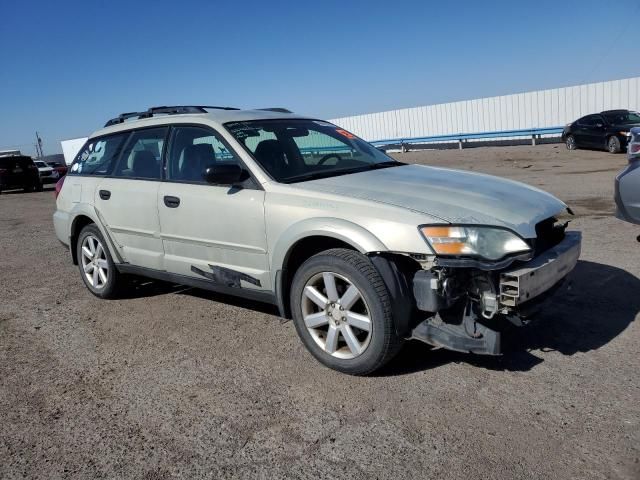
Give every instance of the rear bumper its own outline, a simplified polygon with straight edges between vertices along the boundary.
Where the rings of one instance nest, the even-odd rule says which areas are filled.
[[[69,219],[69,214],[60,210],[56,210],[56,211],[53,215],[53,220],[54,228],[57,239],[65,245],[70,245],[69,232],[70,232]]]
[[[537,297],[552,288],[573,270],[578,260],[581,250],[581,232],[567,232],[562,242],[520,267],[510,269],[500,273],[499,294],[499,300],[501,307],[514,308]]]

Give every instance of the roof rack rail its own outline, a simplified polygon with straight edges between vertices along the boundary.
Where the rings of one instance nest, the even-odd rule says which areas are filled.
[[[179,106],[166,106],[152,107],[145,111],[139,112],[129,112],[120,114],[119,116],[109,120],[105,125],[106,127],[123,123],[127,120],[133,118],[141,119],[144,118],[150,118],[157,114],[165,114],[169,115],[174,114],[203,113],[207,113],[207,109],[236,110],[240,110],[234,107],[214,106],[205,106],[181,105]]]
[[[271,107],[269,108],[259,108],[255,110],[266,111],[267,111],[283,113],[294,113],[288,109],[280,107]]]

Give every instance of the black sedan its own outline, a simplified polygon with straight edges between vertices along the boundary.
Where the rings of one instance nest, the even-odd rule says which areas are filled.
[[[569,150],[574,150],[578,148],[590,148],[605,149],[612,153],[618,153],[626,150],[630,135],[630,128],[640,126],[640,113],[627,110],[610,110],[595,114],[587,115],[566,126],[562,134],[562,138]]]
[[[43,191],[42,182],[40,178],[38,169],[31,158],[20,154],[16,155],[0,156],[0,191],[17,188],[23,188],[25,192],[30,192],[34,190]]]

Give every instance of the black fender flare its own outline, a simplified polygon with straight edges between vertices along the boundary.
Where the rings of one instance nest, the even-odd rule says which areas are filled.
[[[418,312],[413,294],[413,277],[416,271],[420,269],[419,264],[406,255],[383,253],[370,254],[369,258],[381,276],[390,294],[392,305],[392,311],[396,333],[403,338],[410,336],[411,331],[418,322]]]

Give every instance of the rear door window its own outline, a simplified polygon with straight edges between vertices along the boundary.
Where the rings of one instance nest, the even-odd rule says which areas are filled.
[[[74,175],[88,175],[105,176],[110,174],[120,153],[125,140],[130,133],[126,132],[88,140],[84,147],[79,152],[70,170],[69,174]]]
[[[161,176],[162,157],[165,139],[168,129],[167,127],[161,127],[138,130],[133,132],[127,142],[117,166],[112,175],[119,177],[124,177],[140,179],[159,180]]]
[[[587,116],[580,119],[578,123],[582,126],[592,126],[593,124],[592,118],[591,116]]]

